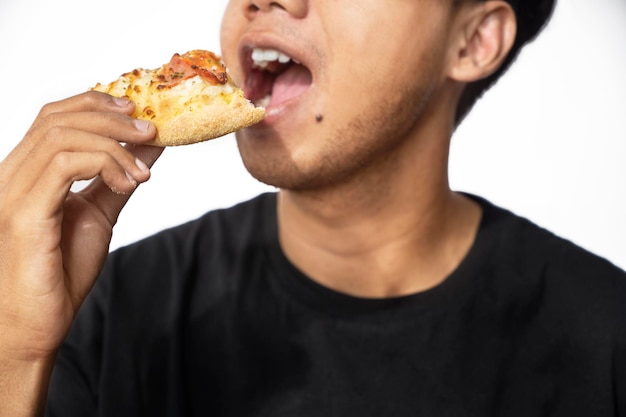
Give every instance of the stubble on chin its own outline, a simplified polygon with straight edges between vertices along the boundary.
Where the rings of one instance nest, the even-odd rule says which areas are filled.
[[[238,136],[238,145],[245,166],[252,176],[261,182],[282,189],[296,191],[317,191],[330,187],[335,187],[350,183],[354,185],[365,182],[371,190],[380,192],[390,175],[385,171],[392,168],[404,141],[408,139],[410,132],[418,121],[432,91],[425,89],[417,89],[417,91],[405,91],[377,102],[373,100],[370,106],[333,130],[327,132],[322,136],[314,136],[303,141],[303,148],[294,154],[284,147],[261,148],[255,143],[258,138],[242,138]]]

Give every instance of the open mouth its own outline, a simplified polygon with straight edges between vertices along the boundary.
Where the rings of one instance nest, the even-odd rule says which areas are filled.
[[[256,105],[266,107],[275,106],[301,95],[312,85],[312,74],[308,68],[284,53],[273,49],[253,48],[250,52],[250,64],[244,87],[245,96]]]

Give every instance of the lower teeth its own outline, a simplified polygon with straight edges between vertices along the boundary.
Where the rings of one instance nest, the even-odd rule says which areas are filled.
[[[266,96],[260,99],[256,100],[255,104],[258,106],[265,107],[269,106],[271,98],[271,96],[270,95],[266,95]]]

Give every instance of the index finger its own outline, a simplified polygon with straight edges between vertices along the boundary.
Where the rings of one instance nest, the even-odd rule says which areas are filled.
[[[57,113],[102,112],[110,112],[130,115],[134,109],[134,104],[128,98],[117,98],[104,93],[94,91],[90,91],[66,99],[44,105],[39,114],[28,131],[25,136],[0,164],[0,189],[1,189],[33,151],[41,139],[37,134],[50,117]]]
[[[39,114],[41,116],[56,112],[98,111],[109,111],[118,112],[126,114],[131,114],[134,110],[135,105],[132,101],[125,97],[115,97],[108,94],[96,91],[89,91],[61,100],[49,103],[43,106]]]

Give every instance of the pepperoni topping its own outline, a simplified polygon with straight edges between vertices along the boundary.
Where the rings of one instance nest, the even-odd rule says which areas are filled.
[[[198,75],[206,82],[213,85],[222,84],[226,84],[228,80],[228,75],[225,67],[220,58],[211,52],[202,50],[192,50],[182,55],[178,54],[174,54],[170,62],[164,66],[157,76],[160,84],[156,87],[160,89],[172,87],[187,79]]]

